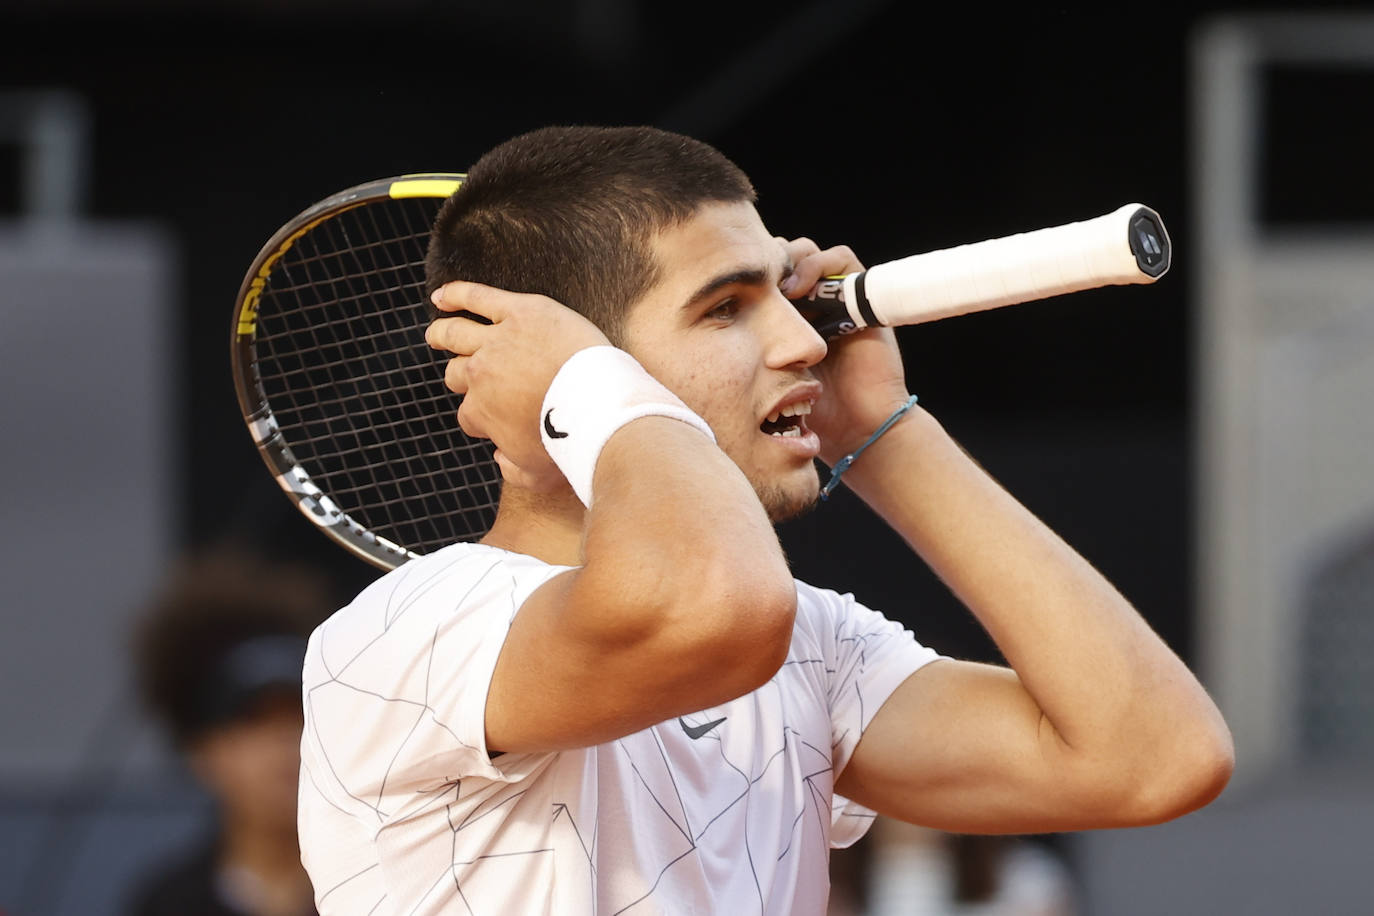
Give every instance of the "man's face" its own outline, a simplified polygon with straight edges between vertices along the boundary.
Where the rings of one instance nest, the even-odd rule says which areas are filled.
[[[654,237],[653,251],[662,279],[627,312],[621,345],[710,425],[722,450],[743,470],[773,520],[788,518],[810,506],[817,497],[818,479],[813,463],[819,448],[819,438],[805,426],[805,415],[822,390],[810,369],[826,355],[826,345],[777,287],[791,267],[779,242],[769,234],[751,203],[704,205],[693,218]]]

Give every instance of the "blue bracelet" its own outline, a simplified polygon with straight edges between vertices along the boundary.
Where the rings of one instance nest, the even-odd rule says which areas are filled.
[[[881,424],[868,440],[853,452],[840,459],[832,469],[830,478],[820,490],[820,498],[825,501],[834,488],[838,485],[841,476],[865,450],[887,431],[919,401],[916,395],[911,395],[906,402]]]

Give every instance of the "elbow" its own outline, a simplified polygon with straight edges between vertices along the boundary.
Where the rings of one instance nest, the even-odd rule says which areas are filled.
[[[741,697],[766,684],[782,666],[790,648],[797,605],[797,588],[779,548],[740,550],[734,544],[709,541],[639,550],[632,554],[608,554],[610,561],[588,562],[576,582],[587,595],[583,600],[598,609],[588,640],[609,656],[632,657],[643,678],[641,688],[645,704],[654,708],[655,722],[674,715],[706,709]]]
[[[710,650],[718,660],[721,677],[733,682],[738,696],[753,691],[772,679],[786,659],[791,644],[797,604],[795,583],[788,577],[784,583],[752,583],[735,591],[717,606],[717,610],[726,609],[718,623],[719,641],[713,640]]]
[[[789,575],[784,581],[755,577],[728,582],[717,578],[710,588],[702,588],[690,613],[698,622],[692,653],[697,659],[696,669],[705,681],[713,684],[711,705],[731,700],[757,689],[772,679],[785,661],[791,644],[797,599],[795,584]]]
[[[1217,798],[1228,784],[1235,767],[1234,745],[1228,729],[1219,719],[1214,725],[1172,745],[1168,751],[1146,765],[1151,775],[1137,784],[1127,803],[1123,826],[1143,826],[1163,823],[1202,808]]]
[[[1228,784],[1235,768],[1235,752],[1232,737],[1225,725],[1218,722],[1218,726],[1205,736],[1195,739],[1188,755],[1184,778],[1174,803],[1174,811],[1169,813],[1166,819],[1178,816],[1203,807],[1217,798]]]

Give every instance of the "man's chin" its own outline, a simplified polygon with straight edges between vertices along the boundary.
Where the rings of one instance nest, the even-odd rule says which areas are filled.
[[[765,502],[764,506],[772,523],[777,524],[793,520],[806,514],[816,507],[819,501],[819,490],[808,497],[775,504]]]
[[[816,471],[812,470],[801,479],[781,483],[755,484],[755,490],[764,509],[773,523],[782,523],[804,515],[816,506],[819,500],[819,483]]]

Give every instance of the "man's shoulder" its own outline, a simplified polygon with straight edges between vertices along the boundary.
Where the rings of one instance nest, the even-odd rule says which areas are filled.
[[[813,585],[799,580],[795,580],[798,598],[795,629],[817,639],[843,642],[874,639],[880,636],[911,635],[902,623],[859,601],[853,593]]]
[[[326,642],[333,646],[360,646],[386,635],[391,643],[417,628],[431,632],[435,623],[475,622],[489,614],[511,615],[535,588],[564,568],[548,564],[534,557],[476,543],[458,543],[414,559],[376,579],[317,628],[311,642],[318,646]]]
[[[492,585],[516,588],[521,580],[532,577],[546,577],[562,567],[554,567],[535,557],[477,543],[456,543],[429,554],[415,558],[380,577],[360,592],[344,610],[414,600],[437,589],[445,593],[466,583],[477,584],[489,580]]]
[[[433,574],[456,569],[463,563],[483,560],[515,569],[550,569],[551,565],[533,556],[477,542],[458,542],[439,549],[432,553],[417,557],[381,577],[378,582],[408,573]]]
[[[793,636],[793,651],[811,652],[817,646],[831,641],[834,633],[842,629],[855,604],[853,594],[842,594],[832,589],[816,586],[799,579],[794,579],[797,596],[797,605]]]
[[[852,593],[842,593],[834,589],[816,586],[800,579],[794,579],[798,598],[798,616],[806,615],[810,616],[823,615],[827,617],[843,613],[848,609],[859,605]]]

